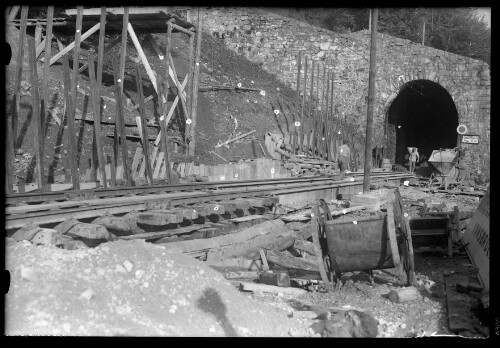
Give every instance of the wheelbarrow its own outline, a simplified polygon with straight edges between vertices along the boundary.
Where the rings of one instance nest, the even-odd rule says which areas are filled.
[[[414,272],[414,264],[413,251],[410,228],[399,191],[396,189],[389,192],[387,208],[387,213],[374,217],[361,218],[356,221],[344,222],[334,221],[325,201],[321,200],[314,205],[312,216],[312,235],[321,277],[327,291],[340,287],[340,277],[343,272],[379,270],[383,269],[396,268],[401,279],[405,278],[409,285],[413,284]]]

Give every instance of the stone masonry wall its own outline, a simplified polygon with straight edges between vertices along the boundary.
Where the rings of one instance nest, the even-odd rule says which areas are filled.
[[[261,63],[263,68],[295,89],[297,76],[297,56],[299,51],[335,72],[334,103],[335,116],[344,118],[357,127],[363,135],[366,122],[369,66],[370,31],[362,31],[349,34],[339,34],[256,8],[200,8],[204,30],[224,41],[228,48],[245,56],[252,62]],[[479,145],[463,144],[467,151],[465,162],[469,167],[473,176],[483,171],[489,173],[490,161],[490,69],[486,63],[380,33],[377,37],[377,56],[376,91],[374,113],[374,145],[384,146],[386,137],[385,130],[385,118],[391,103],[405,83],[420,79],[434,81],[446,89],[455,103],[460,123],[468,126],[469,134],[480,135]],[[197,11],[190,11],[190,20],[195,23]]]

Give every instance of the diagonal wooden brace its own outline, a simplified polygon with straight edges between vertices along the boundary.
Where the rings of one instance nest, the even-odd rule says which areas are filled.
[[[64,55],[70,51],[75,47],[75,43],[74,41],[71,43],[53,57],[50,60],[50,66],[56,62],[58,60]],[[98,23],[88,30],[88,31],[81,35],[81,43],[100,28],[100,23]],[[40,59],[41,62],[44,59]]]

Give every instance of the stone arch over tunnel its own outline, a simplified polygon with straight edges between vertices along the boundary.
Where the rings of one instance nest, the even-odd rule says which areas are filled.
[[[459,123],[457,108],[449,92],[438,83],[428,80],[420,79],[405,83],[401,88],[386,110],[386,133],[388,156],[392,163],[404,165],[408,147],[417,147],[420,155],[424,155],[428,158],[433,150],[441,148],[453,148],[457,146],[458,136],[456,129]]]

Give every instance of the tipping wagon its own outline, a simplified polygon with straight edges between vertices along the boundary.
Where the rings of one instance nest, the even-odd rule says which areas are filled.
[[[414,272],[414,263],[412,241],[407,215],[404,208],[399,191],[396,189],[388,193],[387,213],[372,217],[361,218],[356,221],[342,222],[333,220],[326,202],[322,200],[313,207],[312,232],[313,242],[318,252],[318,264],[322,280],[326,289],[333,289],[333,283],[340,284],[341,273],[355,271],[369,271],[382,269],[397,268],[399,275],[405,276],[409,285],[413,284]]]

